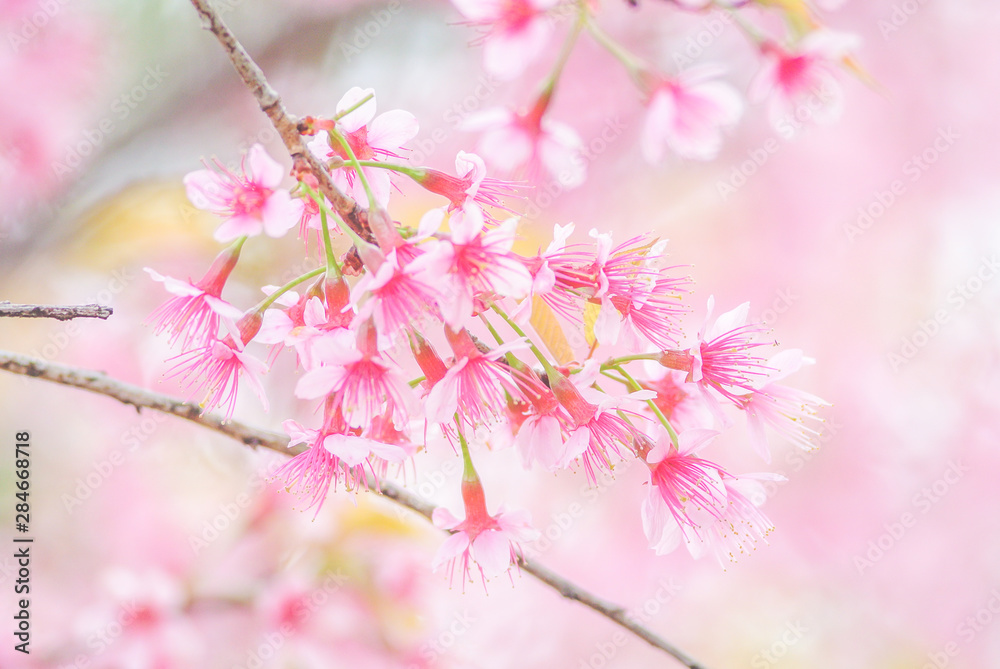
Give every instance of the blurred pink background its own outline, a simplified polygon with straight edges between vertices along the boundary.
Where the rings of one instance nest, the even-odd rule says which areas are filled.
[[[777,527],[767,545],[725,569],[681,552],[657,558],[647,547],[639,516],[644,474],[626,467],[604,486],[587,490],[584,475],[524,473],[511,451],[491,452],[482,468],[489,490],[530,510],[543,537],[527,553],[627,610],[710,667],[1000,667],[1000,378],[1000,173],[995,116],[1000,104],[1000,13],[986,0],[957,3],[898,1],[846,4],[822,17],[832,27],[862,36],[858,58],[877,83],[870,87],[844,73],[844,115],[830,124],[807,123],[791,140],[769,125],[765,105],[751,106],[716,160],[702,164],[673,158],[651,169],[639,153],[642,104],[624,72],[584,38],[569,62],[553,115],[577,128],[593,155],[586,186],[572,192],[537,184],[525,248],[547,244],[554,222],[613,230],[618,240],[650,229],[669,240],[672,260],[692,266],[695,328],[711,293],[724,309],[747,300],[784,346],[803,348],[817,363],[798,375],[797,385],[832,402],[821,449],[811,454],[778,444],[771,467],[789,480],[771,487],[765,509]],[[281,458],[248,450],[213,433],[74,390],[0,374],[5,447],[21,429],[32,434],[33,642],[30,658],[13,652],[8,630],[0,647],[0,667],[619,667],[676,666],[670,659],[526,576],[461,592],[428,566],[441,537],[428,523],[371,495],[332,496],[315,522],[265,478]],[[0,348],[97,370],[165,392],[177,389],[158,382],[170,350],[141,323],[165,296],[141,268],[198,277],[216,253],[211,218],[184,205],[181,178],[212,154],[231,164],[254,141],[283,157],[280,143],[187,3],[178,1],[0,2],[0,79],[7,94],[0,103],[0,300],[60,304],[100,301],[116,309],[108,322],[0,321]],[[474,109],[527,103],[545,64],[513,84],[490,80],[449,3],[413,2],[228,2],[225,15],[296,114],[328,113],[350,86],[374,87],[381,109],[408,108],[422,123],[411,158],[444,170],[476,138],[455,128]],[[603,2],[600,24],[621,41],[669,70],[682,54],[696,62],[724,62],[731,82],[745,91],[757,65],[745,38],[729,25],[714,36],[716,15],[684,15],[668,3],[645,0],[639,9]],[[254,283],[301,261],[301,247],[291,238],[248,250],[231,301],[254,300]],[[447,454],[424,454],[407,481],[423,497],[455,507],[460,468]],[[303,411],[289,395],[263,415],[252,398],[238,405],[237,418],[271,430]],[[714,446],[734,471],[762,471],[739,429]],[[0,466],[0,515],[5,543],[13,525],[12,454]],[[0,550],[0,615],[9,627],[15,562]],[[409,189],[396,202],[395,216],[414,222],[432,201]],[[25,27],[40,11],[48,17],[35,35]],[[690,52],[688,38],[705,33],[705,46]],[[273,636],[284,621],[295,631]]]

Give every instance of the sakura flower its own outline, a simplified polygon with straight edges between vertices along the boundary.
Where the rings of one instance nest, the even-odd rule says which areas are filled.
[[[720,422],[726,423],[713,392],[742,408],[745,400],[741,397],[747,393],[761,392],[756,386],[756,380],[766,376],[772,370],[763,359],[752,352],[767,342],[756,341],[757,336],[767,330],[762,324],[746,323],[750,303],[746,303],[720,316],[710,328],[707,323],[714,308],[714,297],[710,297],[708,303],[708,317],[698,336],[698,345],[688,351],[665,350],[659,358],[660,364],[669,368],[688,372],[687,381],[698,384]]]
[[[814,450],[813,440],[819,436],[819,431],[810,426],[810,421],[823,422],[816,414],[819,407],[831,405],[819,397],[803,391],[778,384],[784,377],[800,369],[804,360],[802,352],[796,348],[776,354],[766,363],[773,371],[758,382],[759,390],[746,396],[743,408],[746,413],[750,440],[755,450],[766,462],[770,462],[770,455],[765,434],[765,426],[769,427],[786,439],[804,450]]]
[[[530,513],[522,510],[509,510],[502,504],[495,516],[488,514],[482,485],[477,480],[463,480],[462,491],[465,508],[465,519],[460,519],[443,507],[437,507],[433,513],[432,520],[437,527],[452,532],[451,536],[441,545],[433,561],[434,571],[446,564],[453,580],[456,566],[460,568],[463,585],[471,580],[470,562],[475,564],[485,585],[485,581],[507,572],[515,565],[521,552],[520,543],[533,541],[541,535],[530,526]]]
[[[644,348],[643,338],[663,349],[676,344],[679,333],[679,316],[687,310],[680,304],[680,294],[688,283],[688,279],[665,276],[665,269],[658,266],[665,241],[654,242],[644,235],[636,237],[610,250],[610,236],[598,235],[598,251],[594,266],[597,277],[598,289],[593,298],[601,299],[601,310],[594,325],[595,338],[603,344],[615,344],[621,334],[625,334],[625,343],[632,351]]]
[[[379,353],[376,343],[376,331],[371,321],[365,321],[357,329],[357,347],[341,346],[326,352],[319,365],[308,372],[298,381],[295,396],[309,400],[331,394],[341,406],[347,425],[352,428],[363,428],[371,425],[377,416],[384,412],[391,416],[395,426],[405,425],[416,410],[414,397],[411,389],[398,368]]]
[[[650,470],[650,489],[641,509],[644,531],[657,555],[670,553],[683,541],[694,558],[698,558],[710,550],[721,561],[724,556],[734,561],[737,553],[745,553],[766,536],[773,526],[747,496],[749,492],[758,503],[767,497],[751,491],[753,478],[777,480],[783,477],[768,474],[734,477],[716,464],[695,454],[718,434],[713,430],[688,430],[679,435],[679,444],[675,447],[665,436],[644,455]]]
[[[778,125],[782,119],[791,115],[798,117],[804,108],[815,121],[833,120],[839,115],[842,105],[842,90],[837,80],[838,64],[859,46],[859,39],[853,35],[822,29],[811,32],[799,43],[794,51],[789,51],[771,42],[766,42],[762,47],[763,62],[760,70],[750,85],[749,96],[753,102],[770,97],[770,116],[773,124]]]
[[[553,234],[553,240],[546,249],[535,258],[524,259],[525,264],[532,278],[532,284],[527,298],[520,303],[512,314],[515,321],[522,325],[528,322],[531,316],[533,299],[537,297],[550,296],[556,284],[556,273],[549,264],[549,258],[558,255],[565,249],[567,239],[572,235],[575,226],[572,222],[563,226],[555,224]]]
[[[355,324],[372,317],[381,336],[390,340],[413,327],[427,313],[436,314],[440,297],[438,289],[417,274],[411,263],[404,268],[400,266],[396,250],[392,250],[376,270],[368,269],[362,279],[356,283],[351,292],[350,303],[357,311]]]
[[[262,326],[256,340],[265,344],[281,344],[295,348],[300,362],[307,370],[317,366],[317,351],[353,346],[353,336],[348,332],[347,327],[354,313],[344,313],[338,308],[328,315],[327,303],[319,296],[307,294],[300,299],[294,299],[287,309],[269,309],[264,313]],[[349,290],[341,278],[332,284],[334,291],[342,287],[343,297],[335,302],[342,307],[346,303]],[[327,283],[328,291],[331,284]]]
[[[205,411],[210,411],[218,407],[223,407],[226,420],[231,419],[235,408],[240,380],[245,379],[257,396],[266,412],[268,408],[268,401],[259,378],[266,370],[266,365],[244,351],[241,345],[237,345],[231,335],[177,356],[178,361],[168,376],[182,376],[193,387],[192,394],[206,393],[201,403]]]
[[[483,206],[491,206],[510,211],[502,202],[500,198],[514,195],[516,191],[512,183],[486,177],[486,168],[482,158],[475,154],[459,151],[456,158],[456,173],[463,176],[457,177],[435,170],[427,168],[414,170],[410,176],[425,189],[445,197],[450,201],[449,210],[461,209],[468,203],[474,203]]]
[[[636,433],[635,428],[623,419],[618,412],[636,414],[632,411],[621,408],[622,404],[631,400],[644,400],[653,397],[653,392],[641,391],[624,398],[609,397],[595,392],[600,398],[598,405],[588,401],[570,379],[561,375],[555,377],[550,373],[549,379],[554,395],[573,421],[573,425],[565,445],[564,458],[557,466],[564,467],[579,456],[590,483],[596,482],[596,470],[610,471],[613,465],[612,456],[619,459],[623,457],[622,448],[630,451]]]
[[[439,304],[443,318],[451,328],[457,329],[475,312],[475,300],[480,294],[507,296],[516,299],[524,296],[531,289],[532,279],[520,258],[511,252],[518,219],[512,218],[495,228],[484,232],[485,220],[479,208],[472,204],[452,214],[450,221],[451,235],[446,239],[432,240],[426,244],[427,252],[413,261],[409,267],[427,283],[441,282]]]
[[[657,393],[653,400],[659,410],[678,432],[708,426],[713,422],[713,415],[696,384],[686,382],[686,373],[665,368],[654,360],[645,365],[647,380],[642,382],[642,387]]]
[[[518,385],[530,406],[530,413],[522,414],[513,440],[525,468],[529,468],[536,462],[550,472],[567,465],[580,454],[569,450],[578,447],[578,442],[569,442],[569,433],[575,426],[569,414],[549,388],[528,368],[522,370],[517,370],[514,376]]]
[[[331,487],[335,490],[338,483],[343,482],[348,491],[377,480],[380,473],[384,472],[384,462],[401,463],[409,456],[407,450],[397,444],[385,443],[358,436],[349,429],[336,402],[330,399],[325,405],[324,426],[318,430],[306,428],[294,420],[287,420],[282,424],[290,438],[289,447],[299,444],[308,444],[308,449],[292,458],[276,471],[275,477],[284,480],[288,489],[296,491],[308,500],[307,509],[315,507],[318,514]]]
[[[216,160],[216,170],[206,169],[189,173],[184,179],[188,197],[196,208],[210,211],[226,219],[215,232],[215,240],[222,242],[229,242],[243,236],[255,236],[263,232],[272,237],[281,237],[300,220],[303,210],[302,202],[291,198],[288,190],[278,188],[285,170],[268,155],[261,145],[255,144],[250,149],[241,166],[241,174],[233,173]]]
[[[388,158],[398,158],[404,144],[417,135],[419,127],[415,117],[405,110],[391,110],[376,117],[376,101],[373,90],[354,87],[345,93],[337,105],[337,114],[345,114],[336,121],[337,130],[343,134],[358,161],[379,161]],[[353,167],[347,165],[333,169],[332,178],[337,187],[358,202],[368,204],[368,199],[362,183]],[[391,188],[390,173],[384,169],[368,166],[362,168],[362,172],[370,187],[377,204],[384,207],[388,204]],[[350,156],[338,141],[321,132],[309,142],[309,147],[318,157],[347,162]],[[369,100],[344,115],[369,95]]]
[[[738,92],[729,85],[716,79],[722,70],[711,66],[702,66],[689,69],[675,78],[659,82],[651,93],[642,138],[642,151],[647,161],[654,164],[660,162],[668,148],[684,158],[709,161],[718,154],[722,140],[722,129],[736,124],[742,112],[743,104]]]
[[[161,275],[150,268],[144,269],[156,281],[163,283],[166,290],[175,296],[162,305],[149,316],[149,320],[154,323],[154,332],[158,334],[165,331],[170,333],[169,343],[174,344],[179,338],[185,349],[195,346],[205,346],[218,330],[220,317],[234,320],[242,317],[242,312],[221,298],[221,293],[239,258],[241,244],[237,244],[219,255],[203,278],[193,283]]]
[[[444,424],[450,423],[457,411],[467,425],[474,426],[492,423],[499,419],[506,404],[506,394],[519,395],[519,390],[510,377],[509,369],[503,361],[503,356],[509,351],[524,347],[522,341],[500,346],[488,352],[481,351],[465,329],[457,333],[446,329],[446,334],[455,354],[455,362],[429,392],[425,405],[427,421]]]
[[[484,68],[493,75],[505,80],[513,79],[520,75],[530,63],[536,59],[546,44],[552,32],[552,26],[545,14],[550,9],[556,5],[558,0],[452,0],[457,9],[461,12],[471,25],[478,26],[485,30],[484,45]]]
[[[586,163],[582,155],[583,142],[577,133],[568,125],[554,121],[543,115],[545,107],[540,104],[526,114],[516,114],[510,110],[499,108],[484,111],[469,117],[462,123],[461,129],[472,132],[484,132],[477,145],[477,150],[500,172],[509,175],[525,170],[530,180],[537,180],[542,172],[548,173],[567,189],[576,188],[584,182],[586,173]]]

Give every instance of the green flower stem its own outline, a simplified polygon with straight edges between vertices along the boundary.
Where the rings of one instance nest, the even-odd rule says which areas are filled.
[[[262,312],[268,308],[280,297],[291,289],[309,279],[324,273],[326,269],[324,266],[310,271],[296,278],[277,289],[270,295],[255,306],[252,311]]]
[[[674,445],[679,446],[677,433],[672,427],[666,417],[656,405],[653,399],[645,400],[650,408],[667,431]],[[614,369],[619,372],[629,383],[634,391],[641,391],[643,388],[623,367],[619,366]]]
[[[542,85],[540,96],[550,98],[569,58],[579,36],[587,22],[587,8],[584,0],[580,0],[577,4],[577,16],[571,31],[563,45],[553,69]]]
[[[554,367],[531,340],[523,330],[494,302],[491,307],[519,336],[524,338],[527,342],[531,351],[540,362],[547,375],[551,377],[562,376]]]
[[[587,16],[585,25],[588,32],[595,41],[623,64],[631,76],[641,87],[643,82],[643,73],[649,69],[642,59],[635,56],[624,47],[618,43],[600,28],[596,24],[591,18]]]
[[[349,163],[355,171],[363,186],[369,202],[369,209],[373,210],[377,208],[377,203],[366,178],[361,168],[361,166],[349,143],[339,131],[335,130],[328,133],[339,143],[350,159]]]
[[[366,96],[356,103],[347,109],[336,114],[333,118],[334,121],[338,120],[358,109],[374,98],[374,92]]]
[[[661,357],[661,353],[647,353],[645,354],[637,354],[618,357],[610,359],[601,365],[601,370],[609,369],[613,369],[624,363],[642,360],[657,360]]]
[[[307,193],[317,204],[319,208],[325,252],[325,256],[328,275],[338,278],[342,277],[341,269],[336,260],[330,235],[327,217],[328,210],[325,204],[324,198],[303,182],[302,186]]]

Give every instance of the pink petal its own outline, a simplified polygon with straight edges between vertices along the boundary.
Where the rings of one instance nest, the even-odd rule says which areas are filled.
[[[398,153],[403,144],[415,137],[419,130],[419,125],[414,115],[404,110],[393,110],[380,115],[370,124],[367,135],[368,144],[372,147],[393,153]]]
[[[482,569],[486,578],[492,578],[505,572],[511,567],[511,544],[505,533],[498,530],[485,530],[478,535],[472,544],[472,549],[475,560]]]
[[[251,181],[268,188],[276,188],[280,183],[284,174],[284,168],[269,156],[263,146],[255,143],[249,150],[247,158],[248,172]]]
[[[468,537],[465,532],[456,532],[450,536],[443,542],[435,556],[432,563],[432,569],[436,570],[442,566],[457,558],[469,549],[469,542]]]
[[[307,372],[298,382],[295,391],[295,396],[304,399],[316,399],[329,393],[341,382],[345,374],[343,367],[332,365],[325,365]]]
[[[351,133],[355,132],[370,122],[376,113],[376,100],[374,94],[374,89],[362,89],[358,87],[354,87],[347,91],[338,103],[336,109],[338,114],[354,106],[367,96],[372,95],[369,100],[353,111],[340,118],[337,122],[344,132]]]
[[[484,69],[502,80],[510,80],[520,75],[531,62],[535,60],[547,44],[552,29],[548,20],[543,17],[535,17],[522,27],[511,30],[492,32],[484,43]]]
[[[292,199],[288,191],[281,188],[273,192],[265,203],[261,213],[263,226],[265,233],[272,238],[279,238],[298,223],[302,215],[304,204],[300,199]]]
[[[249,216],[235,216],[224,221],[216,230],[213,236],[215,240],[224,243],[233,241],[243,236],[252,236],[259,235],[263,229],[263,224],[260,219]]]

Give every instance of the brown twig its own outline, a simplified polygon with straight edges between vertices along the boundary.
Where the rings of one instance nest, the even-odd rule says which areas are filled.
[[[0,317],[33,318],[49,318],[64,321],[79,318],[97,318],[107,320],[113,313],[113,308],[96,304],[73,306],[32,305],[24,304],[13,304],[8,301],[2,301],[0,305]]]
[[[369,241],[373,239],[368,223],[367,212],[352,199],[340,191],[333,182],[327,169],[308,149],[300,133],[298,121],[286,111],[278,94],[270,85],[260,67],[256,64],[207,0],[190,0],[201,17],[205,29],[213,33],[223,47],[236,70],[280,136],[294,163],[293,173],[300,174],[307,172],[316,178],[320,190],[343,220],[358,234]]]
[[[236,421],[226,421],[218,414],[204,413],[197,404],[154,392],[112,378],[103,373],[66,366],[0,350],[0,369],[16,374],[37,378],[97,393],[134,407],[139,411],[146,408],[176,416],[222,433],[254,448],[267,448],[290,456],[306,450],[304,446],[288,447],[288,439],[285,435],[255,428]],[[565,598],[584,604],[655,647],[671,655],[689,669],[706,669],[703,665],[647,628],[630,619],[624,608],[601,599],[534,561],[520,557],[519,567],[555,590]],[[435,507],[412,492],[389,481],[374,481],[370,485],[384,496],[428,519],[432,516]]]

